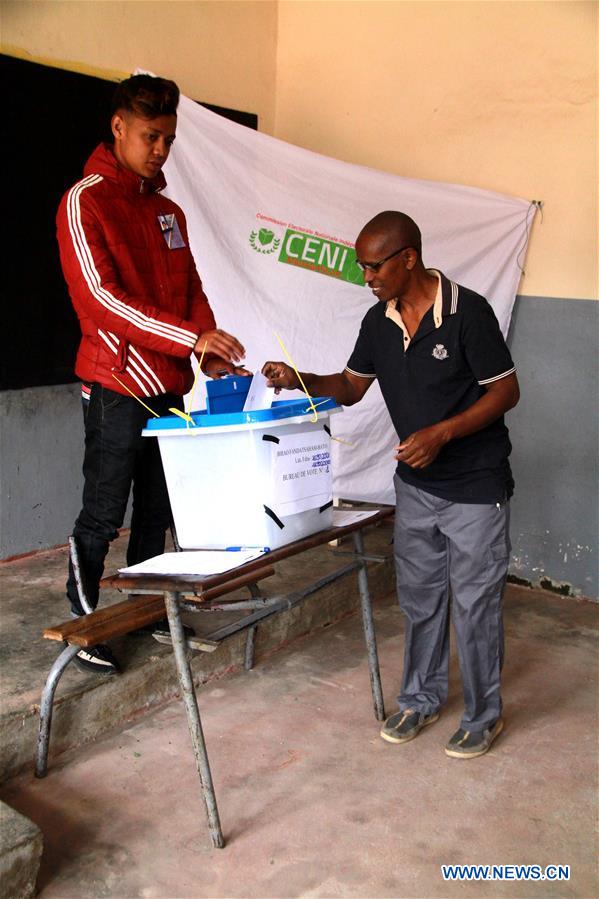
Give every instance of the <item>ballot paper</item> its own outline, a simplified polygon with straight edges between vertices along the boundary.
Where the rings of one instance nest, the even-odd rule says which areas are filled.
[[[253,376],[246,399],[244,404],[243,411],[250,411],[271,408],[275,395],[273,387],[267,387],[267,379],[261,372],[257,371]]]
[[[357,522],[376,515],[379,510],[345,510],[333,509],[333,527],[343,527],[348,526]]]
[[[235,568],[261,556],[264,552],[265,548],[237,548],[225,550],[211,550],[172,552],[160,555],[131,566],[119,569],[120,574],[137,575],[205,576],[221,573]]]

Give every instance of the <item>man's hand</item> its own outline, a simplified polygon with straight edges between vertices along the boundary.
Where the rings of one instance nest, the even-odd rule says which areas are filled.
[[[242,366],[236,366],[229,362],[217,357],[213,357],[202,366],[205,374],[212,379],[219,379],[228,375],[234,375],[248,377],[252,377],[252,373]]]
[[[512,374],[485,386],[485,393],[473,405],[463,412],[414,433],[395,447],[396,459],[403,462],[416,469],[424,468],[433,462],[445,444],[452,440],[475,433],[493,422],[518,403],[520,394],[516,374]]]
[[[333,396],[339,404],[349,406],[360,401],[373,382],[372,378],[358,376],[345,369],[343,372],[329,375],[318,375],[306,372],[299,372],[307,391],[312,396]],[[274,387],[277,394],[283,389],[299,389],[303,387],[294,369],[285,363],[269,361],[265,363],[262,369],[262,374],[267,378],[268,386]]]
[[[279,362],[267,361],[262,368],[262,374],[267,378],[268,386],[274,387],[277,394],[283,389],[297,389],[301,387],[299,380],[295,372],[290,366],[283,362]]]
[[[415,469],[421,469],[426,467],[436,458],[443,447],[450,439],[449,430],[442,421],[441,423],[419,430],[411,435],[394,448],[396,453],[395,458]]]
[[[473,405],[463,412],[436,424],[422,429],[410,435],[395,448],[397,460],[403,462],[416,469],[424,468],[433,462],[445,444],[451,440],[472,434],[487,426],[517,404],[520,394],[516,375],[512,374],[485,386],[485,393]]]
[[[245,357],[245,350],[241,343],[234,337],[221,329],[215,329],[202,332],[199,337],[194,348],[193,352],[199,357],[203,352],[217,356],[230,363],[236,363]]]

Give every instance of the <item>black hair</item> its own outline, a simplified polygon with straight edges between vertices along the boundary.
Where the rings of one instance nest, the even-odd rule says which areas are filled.
[[[420,229],[414,220],[405,213],[397,211],[385,211],[378,214],[365,225],[361,233],[376,233],[387,234],[391,238],[407,244],[417,251],[420,258],[422,254],[422,239]]]
[[[161,116],[176,115],[180,94],[178,86],[171,80],[144,74],[132,76],[119,84],[113,96],[111,108],[111,117],[118,112],[123,111],[131,113],[145,119],[153,119]]]

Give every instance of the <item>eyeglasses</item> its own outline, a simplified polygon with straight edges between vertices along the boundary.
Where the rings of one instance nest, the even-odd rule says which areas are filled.
[[[355,261],[358,267],[363,271],[367,269],[373,272],[378,272],[385,262],[389,261],[390,259],[399,254],[408,248],[413,249],[412,245],[405,245],[403,246],[386,257],[374,263],[364,262],[357,259]]]

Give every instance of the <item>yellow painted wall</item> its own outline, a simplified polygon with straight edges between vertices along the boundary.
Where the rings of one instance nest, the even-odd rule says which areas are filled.
[[[544,221],[535,223],[521,294],[597,299],[597,2],[434,2],[407,0],[274,0],[172,0],[168,2],[84,0],[1,2],[3,51],[108,77],[121,77],[138,65],[176,79],[186,94],[216,104],[258,112],[262,131],[315,151],[406,176],[467,184],[545,202]]]
[[[3,52],[85,73],[116,79],[128,75],[138,66],[175,80],[185,94],[199,100],[259,114],[259,129],[272,133],[274,119],[277,13],[277,0],[249,0],[245,2],[200,0],[159,2],[148,0],[113,1],[99,0],[49,1],[9,0],[1,3]]]
[[[299,2],[284,0],[279,4],[279,24],[275,136],[328,155],[410,177],[447,181],[545,201],[543,225],[536,219],[521,294],[597,299],[597,2],[373,2]]]

